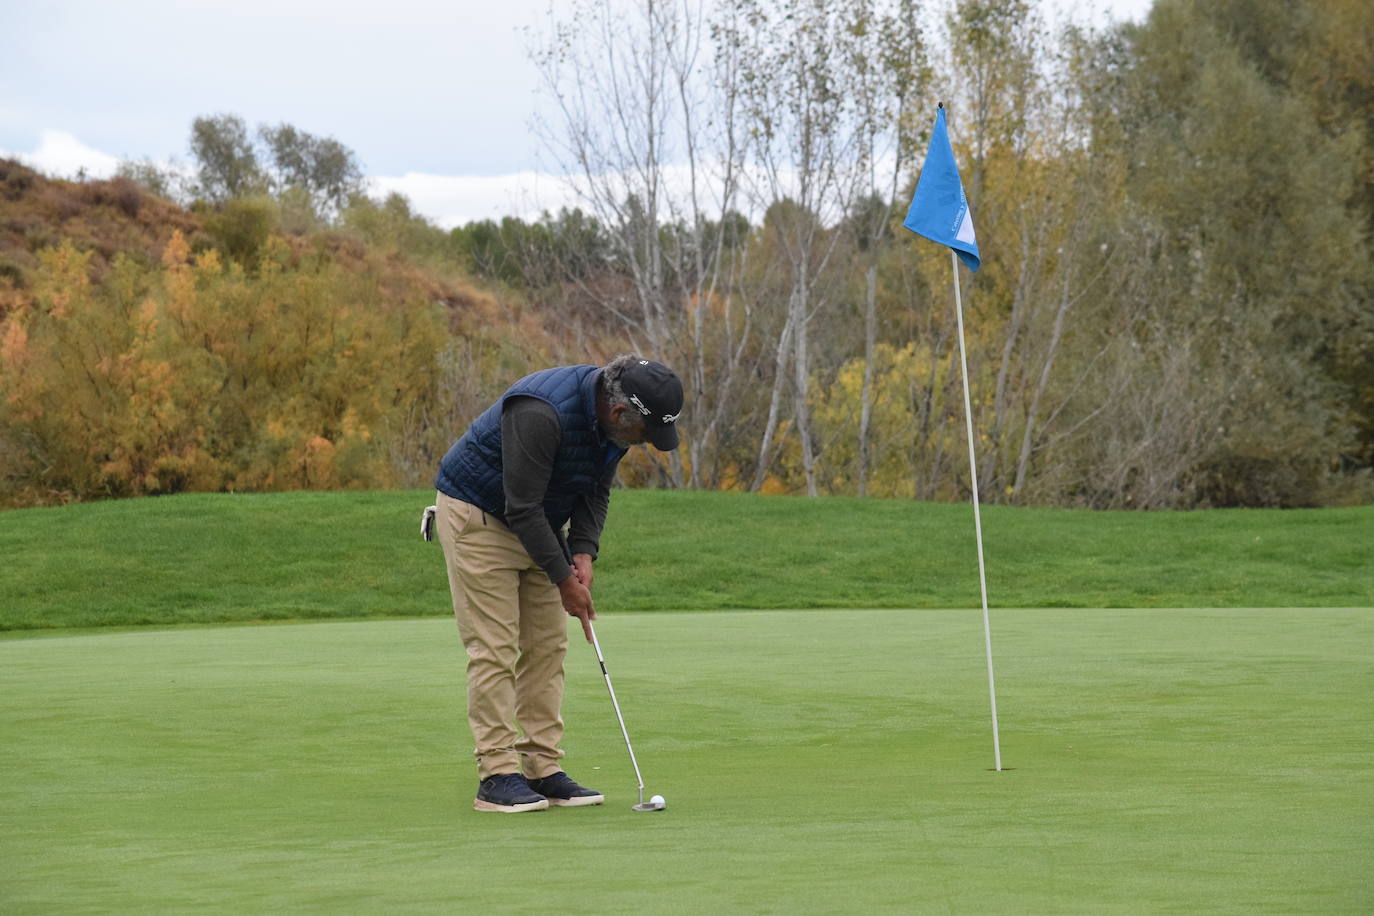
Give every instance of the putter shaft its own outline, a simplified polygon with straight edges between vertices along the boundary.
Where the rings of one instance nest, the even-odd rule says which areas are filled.
[[[636,778],[640,805],[644,804],[644,783],[624,720],[601,649],[591,622],[587,620],[587,625],[598,660],[629,755]]]

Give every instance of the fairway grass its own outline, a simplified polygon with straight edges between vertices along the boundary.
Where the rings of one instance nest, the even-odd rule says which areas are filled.
[[[407,620],[142,631],[0,641],[0,913],[151,912],[838,913],[1370,912],[1374,762],[1370,750],[1374,613],[1367,609],[1009,610],[993,612],[1004,772],[995,773],[979,612],[884,610],[602,614],[597,628],[650,792],[667,796],[667,812],[635,814],[633,773],[591,649],[573,636],[566,707],[568,771],[607,794],[606,806],[511,816],[472,812],[475,779],[464,718],[461,647],[451,620]]]

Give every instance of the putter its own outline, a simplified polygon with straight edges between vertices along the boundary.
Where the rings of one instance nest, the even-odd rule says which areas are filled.
[[[644,783],[631,743],[605,661],[591,622],[587,621],[588,629],[608,690],[627,748],[638,785],[638,803],[632,806],[633,811],[663,811],[666,805],[661,796],[655,796],[647,803],[644,798]]]

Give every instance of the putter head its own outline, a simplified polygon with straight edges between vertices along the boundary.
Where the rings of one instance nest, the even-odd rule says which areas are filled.
[[[663,797],[659,795],[655,795],[647,802],[642,801],[637,804],[632,806],[632,810],[637,811],[663,811],[666,807],[666,803]]]

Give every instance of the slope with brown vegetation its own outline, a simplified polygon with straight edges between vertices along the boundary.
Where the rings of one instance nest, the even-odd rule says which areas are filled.
[[[154,264],[174,231],[190,237],[201,230],[201,222],[195,215],[171,203],[149,195],[135,182],[120,177],[111,181],[79,182],[50,179],[15,161],[0,159],[0,311],[14,307],[39,263],[38,252],[69,240],[81,250],[93,252],[92,269],[100,276],[118,252],[148,264]]]
[[[541,358],[551,339],[538,317],[471,285],[459,273],[417,264],[404,253],[334,229],[298,236],[279,231],[269,201],[234,201],[222,209],[183,209],[126,180],[75,182],[49,179],[17,163],[0,161],[0,505],[31,505],[106,497],[186,491],[371,488],[425,483],[441,450],[496,390]]]

